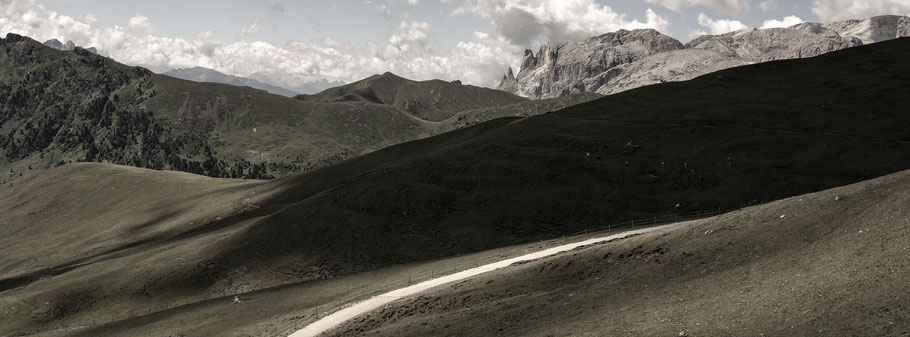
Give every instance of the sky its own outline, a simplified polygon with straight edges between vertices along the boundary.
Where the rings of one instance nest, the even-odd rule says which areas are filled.
[[[570,40],[579,40],[622,29],[652,28],[684,42],[703,34],[718,34],[749,27],[764,28],[783,27],[806,21],[827,22],[886,14],[910,15],[910,0],[483,0],[304,0],[300,1],[204,0],[0,0],[0,35],[12,32],[42,41],[50,39],[71,40],[82,47],[96,47],[99,53],[126,64],[148,67],[154,71],[201,66],[237,76],[265,75],[291,85],[323,79],[350,82],[388,71],[413,79],[461,80],[465,83],[494,88],[510,65],[517,71],[523,49],[537,50],[541,44]]]

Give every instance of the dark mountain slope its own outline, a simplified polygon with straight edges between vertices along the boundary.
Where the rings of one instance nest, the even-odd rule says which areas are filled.
[[[57,51],[30,39],[11,34],[0,40],[0,61],[3,65],[0,77],[0,110],[0,164],[22,161],[24,165],[43,167],[74,159],[67,152],[77,151],[85,160],[112,161],[130,165],[152,167],[178,166],[184,164],[185,159],[178,156],[178,149],[199,153],[206,145],[202,142],[173,132],[150,112],[137,106],[155,94],[154,74],[144,69],[124,66],[80,48],[70,52]]]
[[[411,81],[388,72],[381,75],[375,75],[353,83],[329,89],[313,95],[300,95],[295,98],[305,101],[320,102],[343,102],[350,101],[389,105],[397,107],[421,119],[431,121],[441,121],[447,119],[457,112],[480,108],[497,107],[522,102],[528,99],[506,92],[438,80],[422,81]]]
[[[454,285],[446,286],[414,298],[396,303],[350,323],[328,335],[349,336],[422,336],[443,334],[453,336],[511,335],[684,336],[828,336],[832,335],[905,336],[910,329],[910,308],[905,296],[910,292],[910,272],[906,258],[910,244],[910,171],[906,171],[848,186],[752,207],[704,221],[603,244],[592,245],[560,255],[515,266]]]

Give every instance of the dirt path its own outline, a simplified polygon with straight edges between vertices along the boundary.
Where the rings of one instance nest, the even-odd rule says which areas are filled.
[[[608,236],[595,238],[559,246],[477,267],[460,272],[436,278],[385,293],[357,303],[324,317],[289,336],[294,337],[316,336],[338,326],[344,322],[375,309],[379,308],[388,303],[445,284],[466,279],[470,277],[512,265],[513,263],[537,259],[553,255],[587,245],[676,226],[695,221],[687,221],[678,223],[632,230]]]

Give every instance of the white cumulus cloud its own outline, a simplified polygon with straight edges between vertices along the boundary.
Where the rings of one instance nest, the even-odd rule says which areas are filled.
[[[245,37],[251,34],[257,33],[262,31],[263,29],[259,22],[259,19],[256,19],[252,25],[248,27],[241,30],[241,38]]]
[[[664,33],[668,32],[669,22],[649,8],[645,12],[645,21],[631,19],[625,14],[616,12],[608,6],[603,6],[592,0],[476,0],[464,4],[455,11],[456,14],[472,13],[491,20],[500,35],[513,45],[528,46],[534,43],[567,40],[578,40],[623,29],[653,28]]]
[[[671,10],[679,12],[688,7],[699,6],[708,7],[720,12],[741,16],[749,10],[748,0],[645,0],[645,2],[653,4],[659,4]]]
[[[429,46],[429,38],[430,24],[426,22],[416,21],[409,21],[406,17],[400,24],[398,30],[389,37],[385,57],[392,57],[400,55],[416,49],[421,49],[426,50]]]
[[[151,23],[150,19],[137,13],[129,19],[128,23],[128,27],[134,29],[140,30],[148,33],[153,31],[154,27]],[[90,19],[86,21],[92,21]]]
[[[818,16],[820,20],[827,22],[848,19],[864,19],[872,16],[889,14],[896,15],[910,15],[910,1],[906,0],[814,0],[811,5],[811,9],[812,13]]]
[[[701,36],[709,34],[706,31],[697,29],[690,29],[687,34],[688,38],[693,39],[694,39]]]
[[[100,54],[106,55],[121,63],[143,66],[158,71],[199,66],[238,76],[274,78],[283,83],[298,85],[323,79],[352,82],[374,74],[390,71],[405,77],[420,80],[436,78],[446,80],[461,79],[464,83],[485,86],[495,86],[504,69],[518,60],[521,50],[499,35],[476,32],[471,40],[460,42],[454,47],[443,50],[433,50],[430,24],[405,18],[381,45],[373,43],[363,49],[326,38],[312,41],[294,41],[281,45],[258,41],[239,41],[226,44],[213,31],[202,31],[190,39],[177,38],[141,33],[134,27],[123,26],[99,27],[96,19],[75,18],[44,9],[31,0],[0,0],[0,35],[12,32],[43,41],[54,38],[64,41],[71,40],[81,46],[98,48]],[[244,35],[260,29],[258,21],[243,31]]]
[[[767,0],[759,3],[759,8],[764,12],[766,12],[774,10],[778,8],[779,6],[777,0]]]
[[[722,34],[746,28],[748,27],[740,21],[727,19],[719,19],[715,20],[709,17],[705,13],[700,13],[698,17],[698,24],[703,27],[709,30],[711,34]]]
[[[786,28],[798,24],[805,22],[800,18],[796,16],[788,16],[780,20],[773,19],[765,20],[760,29],[775,28]]]

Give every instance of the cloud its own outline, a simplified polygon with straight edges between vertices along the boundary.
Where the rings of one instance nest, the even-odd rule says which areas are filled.
[[[415,6],[419,4],[420,0],[407,0],[408,4],[412,6]]]
[[[748,0],[643,0],[646,2],[652,4],[659,4],[673,11],[679,12],[688,7],[699,6],[708,7],[720,12],[740,16],[744,15],[749,9]]]
[[[469,84],[492,87],[498,84],[505,69],[509,67],[517,68],[517,59],[523,49],[511,44],[503,36],[494,36],[481,32],[474,32],[474,40],[459,42],[455,48],[446,51],[445,56],[435,56],[419,57],[402,64],[395,70],[404,74],[413,74],[418,78],[422,77],[423,79],[438,78],[448,80],[459,79]]]
[[[663,32],[668,32],[669,22],[650,9],[645,10],[645,22],[630,19],[624,14],[616,12],[608,6],[601,6],[593,0],[478,0],[464,4],[455,10],[455,14],[471,13],[489,19],[500,34],[511,44],[521,46],[529,46],[534,43],[567,40],[579,40],[623,29],[653,28]]]
[[[209,68],[228,74],[248,77],[258,74],[264,74],[289,84],[300,84],[326,79],[350,82],[389,70],[405,77],[421,80],[436,78],[447,80],[460,79],[470,85],[495,86],[506,66],[515,66],[522,49],[513,45],[502,36],[478,32],[469,40],[460,42],[454,47],[437,51],[432,48],[432,32],[429,23],[405,19],[381,46],[374,43],[362,49],[327,38],[311,41],[295,41],[280,45],[257,41],[242,41],[226,44],[212,31],[203,31],[191,39],[174,38],[149,34],[140,34],[127,26],[97,27],[95,21],[66,16],[40,7],[30,0],[0,0],[0,33],[13,32],[42,41],[54,38],[74,41],[77,45],[97,47],[100,53],[122,63],[142,66],[159,71],[198,66]],[[253,32],[258,23],[244,30]]]
[[[376,3],[374,5],[374,1],[370,0],[367,0],[363,2],[368,6],[372,6],[374,10],[375,10],[381,14],[387,19],[390,19],[392,15],[390,7],[386,4],[382,4]]]
[[[707,31],[695,29],[689,29],[688,32],[687,36],[691,39],[693,39],[704,35],[708,35]]]
[[[141,15],[137,13],[129,19],[128,24],[129,28],[135,29],[149,33],[154,31],[154,27],[151,23],[149,18]]]
[[[241,38],[243,38],[251,34],[257,33],[262,31],[263,27],[259,24],[259,19],[255,19],[257,20],[250,26],[241,30]]]
[[[811,9],[812,13],[818,16],[821,21],[826,22],[848,19],[864,19],[872,16],[889,14],[898,15],[910,15],[910,1],[904,0],[814,0],[811,5]]]
[[[759,4],[759,8],[764,12],[766,12],[774,10],[778,8],[779,6],[777,0],[765,0],[767,1],[763,1]]]
[[[777,28],[786,28],[798,24],[805,22],[800,18],[796,16],[788,16],[780,20],[772,19],[766,20],[760,28],[760,29]]]
[[[269,11],[269,21],[272,25],[275,30],[277,30],[280,17],[285,13],[285,9],[283,3],[277,3],[268,7]]]
[[[205,55],[211,57],[213,56],[216,49],[221,45],[221,41],[214,32],[210,31],[205,31],[197,34],[197,40],[201,42],[199,46],[200,51]]]
[[[727,33],[733,31],[739,30],[748,27],[741,22],[737,20],[720,19],[716,20],[712,19],[703,13],[700,13],[698,17],[698,24],[703,27],[708,29],[714,35]]]
[[[418,21],[409,22],[406,17],[400,24],[398,30],[389,37],[385,57],[390,58],[415,49],[413,48],[427,49],[429,45],[429,37],[430,23]]]
[[[271,11],[279,13],[285,13],[285,9],[282,3],[277,3],[268,7]]]

